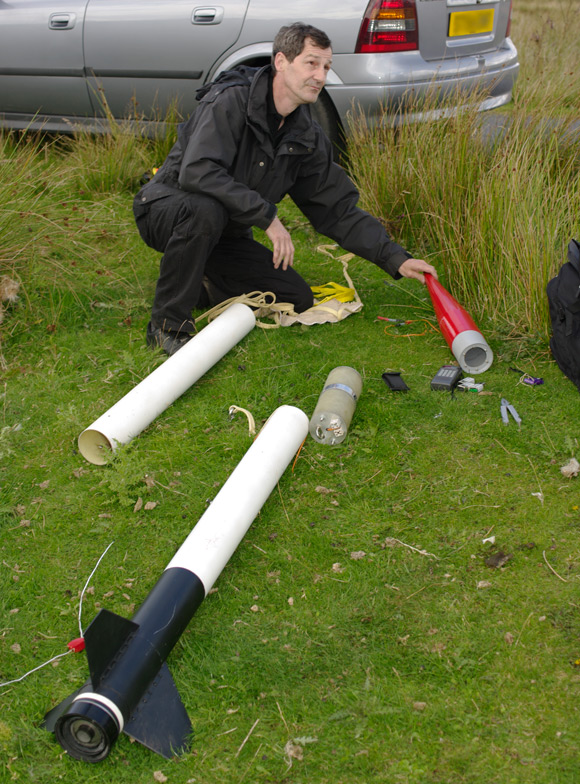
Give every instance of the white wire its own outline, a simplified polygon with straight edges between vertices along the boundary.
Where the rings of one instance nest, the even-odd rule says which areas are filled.
[[[79,607],[78,619],[80,636],[83,637],[84,633],[82,627],[81,614],[82,616],[82,606],[84,595],[87,589],[92,578],[99,566],[101,562],[111,547],[114,543],[113,540],[108,546],[102,554],[98,560],[94,568],[88,578],[82,590],[80,598]]]
[[[31,674],[44,667],[56,660],[67,655],[73,651],[70,649],[65,652],[58,655],[34,668],[20,677],[7,682],[0,683],[0,688],[2,688],[21,681]]]
[[[83,637],[82,623],[81,621],[83,597],[90,582],[105,555],[114,543],[113,540],[107,547],[98,560],[94,568],[88,578],[81,592],[78,617],[80,636]],[[51,663],[71,653],[73,649],[70,649],[65,652],[57,655],[42,664],[39,665],[18,678],[0,684],[0,688],[1,688],[20,682],[30,675]]]

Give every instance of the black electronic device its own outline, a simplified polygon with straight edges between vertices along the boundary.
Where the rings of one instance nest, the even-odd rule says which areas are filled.
[[[401,391],[405,392],[409,390],[409,388],[401,376],[400,372],[387,371],[382,374],[382,377],[385,382],[392,391]]]
[[[462,371],[460,367],[453,365],[443,365],[437,372],[431,382],[431,389],[435,390],[452,391],[456,386],[462,376]]]

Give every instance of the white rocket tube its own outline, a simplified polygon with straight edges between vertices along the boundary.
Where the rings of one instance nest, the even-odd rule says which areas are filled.
[[[80,434],[78,444],[80,452],[89,462],[99,465],[105,464],[110,453],[120,444],[127,444],[166,409],[249,332],[255,325],[254,311],[246,305],[235,303],[186,343],[178,352],[171,356],[104,414]]]
[[[292,406],[282,406],[274,411],[251,446],[166,568],[180,567],[194,573],[203,583],[206,595],[228,561],[308,433],[308,418],[302,410]]]

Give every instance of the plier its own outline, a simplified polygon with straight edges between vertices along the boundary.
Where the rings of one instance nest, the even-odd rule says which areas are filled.
[[[400,326],[407,325],[413,322],[410,320],[406,320],[398,318],[390,318],[378,315],[377,319],[395,324],[396,326]]]
[[[508,412],[511,414],[515,422],[520,426],[522,421],[515,408],[503,397],[501,400],[501,417],[504,424],[507,425],[508,423]]]

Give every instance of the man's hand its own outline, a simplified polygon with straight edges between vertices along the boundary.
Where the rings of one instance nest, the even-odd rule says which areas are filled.
[[[423,260],[419,259],[409,258],[399,267],[398,271],[403,277],[416,279],[425,284],[424,272],[430,273],[436,280],[438,277],[437,272],[434,267]]]
[[[282,269],[284,270],[293,265],[294,253],[294,246],[289,233],[285,228],[277,216],[265,231],[273,246],[273,265],[277,270],[282,263]]]

